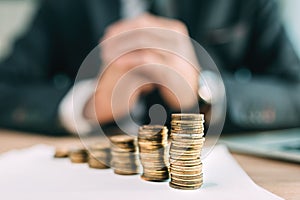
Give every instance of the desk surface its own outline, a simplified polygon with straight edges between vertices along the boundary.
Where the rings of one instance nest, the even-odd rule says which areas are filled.
[[[255,183],[272,192],[286,199],[300,200],[300,166],[296,164],[272,160],[237,154],[233,154],[234,157],[241,166],[246,172],[254,181]],[[59,146],[75,144],[79,144],[80,140],[75,137],[51,137],[32,134],[15,132],[0,130],[0,153],[1,153],[17,148],[23,148],[31,146],[37,144],[47,144],[55,146]]]

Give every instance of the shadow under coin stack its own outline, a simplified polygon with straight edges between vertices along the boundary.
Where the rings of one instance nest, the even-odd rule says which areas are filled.
[[[103,169],[111,168],[110,167],[111,156],[110,149],[110,145],[111,144],[107,143],[102,142],[104,143],[98,143],[94,144],[89,147],[89,154],[88,163],[90,168]]]
[[[178,189],[189,190],[197,189],[201,187],[203,183],[202,164],[200,157],[201,151],[205,141],[204,134],[204,115],[200,114],[172,114],[171,129],[171,135],[170,158],[170,172],[171,180],[169,184],[172,188]]]
[[[123,175],[130,175],[139,174],[140,170],[140,165],[138,153],[138,150],[136,142],[136,137],[127,135],[118,135],[110,137],[111,143],[111,156],[112,154],[111,166],[114,170],[115,175],[116,174]]]
[[[150,181],[155,181],[159,182],[168,180],[169,178],[168,164],[166,156],[167,155],[166,151],[168,143],[168,130],[165,126],[155,125],[146,125],[139,128],[138,141],[141,163],[143,167],[143,173],[141,177],[145,180]]]

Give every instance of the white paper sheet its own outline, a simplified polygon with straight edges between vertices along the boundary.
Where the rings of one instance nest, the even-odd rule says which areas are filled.
[[[220,199],[224,200],[245,199],[267,200],[276,199],[282,199],[273,194],[256,185],[238,165],[224,146],[216,146],[209,156],[203,160],[204,186],[201,189],[193,191],[183,191],[170,188],[167,182],[159,183],[148,182],[141,179],[138,175],[134,176],[125,176],[115,175],[111,169],[105,170],[90,169],[86,164],[71,164],[68,159],[53,159],[54,147],[39,145],[28,149],[13,151],[0,155],[0,200],[21,200],[43,200],[47,199],[56,200],[62,199],[75,200],[116,199],[120,200],[133,199],[149,200],[158,199],[182,200],[195,199]]]

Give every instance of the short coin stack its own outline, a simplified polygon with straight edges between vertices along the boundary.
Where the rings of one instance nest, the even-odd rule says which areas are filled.
[[[110,150],[110,144],[108,143],[104,143],[98,143],[94,144],[89,147],[89,156],[88,161],[89,167],[94,168],[101,169],[105,169],[110,168],[111,155]]]
[[[130,175],[139,174],[140,170],[140,164],[139,160],[137,144],[136,137],[127,135],[118,135],[110,137],[111,143],[111,154],[112,156],[111,165],[114,170],[115,174],[126,175]]]
[[[159,125],[147,125],[139,127],[138,141],[141,163],[143,167],[143,173],[141,177],[145,180],[150,181],[165,181],[169,179],[168,162],[166,155],[167,155],[166,151],[168,144],[168,131],[167,127]]]
[[[77,149],[73,149],[69,151],[69,157],[72,163],[86,163],[88,160],[88,154],[86,149],[84,148],[75,148]]]
[[[59,147],[58,149],[57,147],[54,155],[55,158],[67,158],[69,155],[69,149],[67,148]]]
[[[204,116],[201,114],[172,114],[171,129],[171,135],[170,158],[170,172],[171,180],[169,184],[172,188],[187,190],[191,190],[200,188],[203,184],[202,163],[200,159],[200,156],[202,148],[203,147],[205,138],[203,137],[204,133]]]

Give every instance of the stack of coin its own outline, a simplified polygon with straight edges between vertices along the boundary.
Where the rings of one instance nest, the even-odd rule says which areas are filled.
[[[72,163],[86,163],[88,159],[88,154],[86,149],[84,148],[78,148],[74,149],[71,149],[69,152],[69,157]]]
[[[57,147],[54,155],[55,158],[65,158],[69,156],[69,149],[67,148],[61,147]]]
[[[111,165],[114,170],[115,175],[116,174],[123,175],[130,175],[139,174],[140,170],[140,164],[138,151],[136,137],[127,135],[118,135],[110,137],[111,143],[111,154],[112,156]]]
[[[204,116],[201,114],[172,114],[171,129],[171,135],[170,158],[170,172],[171,180],[169,184],[172,188],[180,189],[189,190],[197,189],[201,187],[203,183],[202,164],[200,157],[201,151],[204,144]]]
[[[105,169],[110,168],[111,157],[110,148],[110,144],[108,143],[100,142],[102,143],[97,143],[90,146],[88,155],[89,153],[88,163],[90,168]]]
[[[143,173],[141,176],[144,180],[151,181],[164,181],[169,179],[168,163],[168,159],[166,157],[167,153],[166,151],[168,144],[168,131],[167,127],[159,125],[146,125],[139,128],[138,141],[141,163],[143,167]]]

